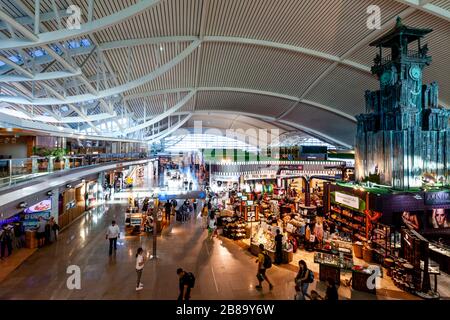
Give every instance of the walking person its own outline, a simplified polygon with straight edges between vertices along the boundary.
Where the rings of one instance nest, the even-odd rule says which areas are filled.
[[[271,259],[267,254],[262,243],[259,246],[260,251],[257,258],[256,263],[258,264],[257,273],[256,277],[257,277],[259,283],[255,288],[259,290],[262,289],[262,283],[264,280],[268,282],[269,286],[269,290],[273,290],[273,286],[266,274],[266,270],[270,268],[271,268],[272,263]]]
[[[194,214],[198,213],[197,212],[197,210],[198,204],[197,199],[193,199],[193,204]]]
[[[136,268],[137,278],[136,287],[136,291],[139,291],[143,289],[143,284],[140,282],[145,262],[144,259],[144,252],[142,248],[140,246],[137,250],[136,257]]]
[[[0,238],[1,254],[0,256],[2,259],[11,255],[12,253],[12,242],[13,236],[11,228],[8,227],[8,223],[7,225],[6,223],[2,225],[2,229],[0,231]],[[6,249],[8,250],[8,254],[6,256],[5,253]]]
[[[188,212],[189,210],[187,202],[187,199],[183,204],[180,209],[181,215],[181,222],[183,223],[187,221]]]
[[[205,229],[209,228],[208,227],[208,209],[206,205],[202,208],[202,227]]]
[[[45,245],[45,241],[46,229],[47,221],[41,216],[39,216],[38,221],[38,223],[36,229],[36,235],[38,242],[38,248],[40,248],[44,246]]]
[[[49,245],[52,241],[51,240],[51,235],[52,231],[51,229],[50,220],[48,220],[47,222],[46,220],[45,229],[45,244]]]
[[[326,295],[324,300],[337,301],[338,299],[338,293],[334,279],[333,279],[330,277],[328,277],[327,280],[327,284]]]
[[[172,205],[169,201],[167,201],[164,206],[165,210],[165,218],[168,223],[170,223],[170,217],[171,213]]]
[[[48,221],[49,229],[49,240],[51,244],[57,240],[57,232],[58,232],[60,228],[58,224],[55,221],[53,216],[51,216],[49,222]]]
[[[275,242],[276,246],[275,257],[275,264],[281,264],[282,262],[282,241],[283,237],[279,229],[276,230]]]
[[[217,226],[216,216],[214,212],[212,210],[209,215],[208,230],[208,238],[211,240],[217,234],[216,230]]]
[[[305,261],[300,259],[299,264],[299,270],[297,275],[295,279],[296,286],[296,290],[298,293],[298,300],[305,300],[305,297],[308,296],[307,290],[308,291],[309,284],[313,282],[314,278],[314,273],[310,270],[308,269]]]
[[[106,239],[109,239],[109,255],[112,255],[113,247],[115,253],[117,249],[117,240],[120,236],[120,230],[118,225],[117,225],[115,220],[113,220],[111,225],[108,227],[106,235]]]
[[[182,269],[183,268],[178,268],[177,270],[177,274],[179,278],[179,292],[178,301],[189,301],[190,299],[190,294],[193,287],[194,289],[195,281],[195,277],[192,272],[187,272]]]

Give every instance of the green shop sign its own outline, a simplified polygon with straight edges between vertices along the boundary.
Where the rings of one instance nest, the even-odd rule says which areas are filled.
[[[363,213],[366,208],[366,204],[365,201],[360,198],[342,191],[334,191],[330,193],[331,198],[331,202],[353,210],[357,210]]]

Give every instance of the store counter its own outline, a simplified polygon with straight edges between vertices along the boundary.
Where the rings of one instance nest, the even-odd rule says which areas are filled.
[[[441,270],[446,273],[450,273],[450,250],[449,250],[443,246],[437,245],[439,244],[434,244],[430,243],[429,246],[429,253],[430,259],[434,261],[438,264],[439,264],[440,270]]]
[[[336,285],[340,285],[340,268],[338,265],[330,264],[332,263],[319,262],[319,280],[321,281],[325,281],[329,278],[335,279],[334,280]]]
[[[372,281],[368,281],[372,274],[368,269],[361,268],[357,268],[357,266],[355,266],[352,270],[352,288],[355,290],[369,293],[376,294],[376,288],[371,289],[368,287],[368,283]]]
[[[334,279],[336,285],[340,285],[340,277],[341,269],[346,270],[351,270],[353,266],[353,263],[351,259],[345,258],[343,254],[339,255],[340,254],[336,254],[321,252],[317,252],[314,256],[314,262],[319,264],[319,281],[326,281],[328,277]]]
[[[36,231],[28,230],[25,232],[26,248],[28,248],[33,249],[38,247],[38,243],[36,235]]]
[[[293,251],[291,250],[288,251],[284,250],[282,252],[282,262],[283,264],[287,264],[293,261]],[[257,256],[260,252],[259,245],[258,243],[252,243],[250,247],[250,251],[253,255]],[[275,261],[275,251],[267,250],[266,251],[267,253],[271,259],[273,264]]]

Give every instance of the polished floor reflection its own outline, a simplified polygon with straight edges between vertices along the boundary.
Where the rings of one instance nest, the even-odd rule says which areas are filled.
[[[143,247],[148,257],[152,254],[152,236],[124,236],[118,242],[118,251],[112,256],[108,256],[108,242],[105,238],[106,228],[114,218],[119,222],[123,236],[127,193],[122,193],[104,206],[98,208],[77,221],[61,234],[57,243],[38,250],[0,284],[0,299],[176,299],[178,287],[177,268],[181,267],[194,273],[197,279],[192,295],[192,299],[293,299],[297,259],[290,265],[280,267],[275,266],[268,271],[268,275],[276,287],[270,292],[266,286],[262,291],[256,290],[256,267],[255,258],[240,244],[223,238],[208,240],[206,231],[201,226],[201,219],[193,218],[189,223],[181,224],[172,219],[172,224],[157,238],[157,260],[147,260],[144,270],[142,280],[144,287],[143,291],[135,292],[135,252],[138,247]],[[339,290],[340,299],[414,299],[415,297],[392,288],[386,281],[386,287],[377,295],[356,292],[342,285]],[[81,270],[81,289],[70,290],[67,286],[67,268],[71,265],[79,266]],[[323,294],[325,285],[316,281],[310,286]],[[297,257],[310,261],[311,257],[305,252],[301,252]],[[311,261],[312,270],[317,272],[316,267]]]

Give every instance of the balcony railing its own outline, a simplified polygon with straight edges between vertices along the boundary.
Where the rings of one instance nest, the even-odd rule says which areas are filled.
[[[407,58],[412,59],[421,59],[423,58],[423,54],[421,51],[415,50],[408,50],[407,53]],[[384,65],[391,62],[392,61],[392,57],[391,54],[389,54],[385,56],[381,59],[380,65]]]
[[[0,188],[17,184],[21,182],[30,180],[50,173],[86,167],[113,162],[137,160],[146,158],[146,154],[135,152],[117,154],[117,153],[90,155],[84,155],[66,156],[61,158],[51,157],[35,157],[20,159],[0,159]]]

